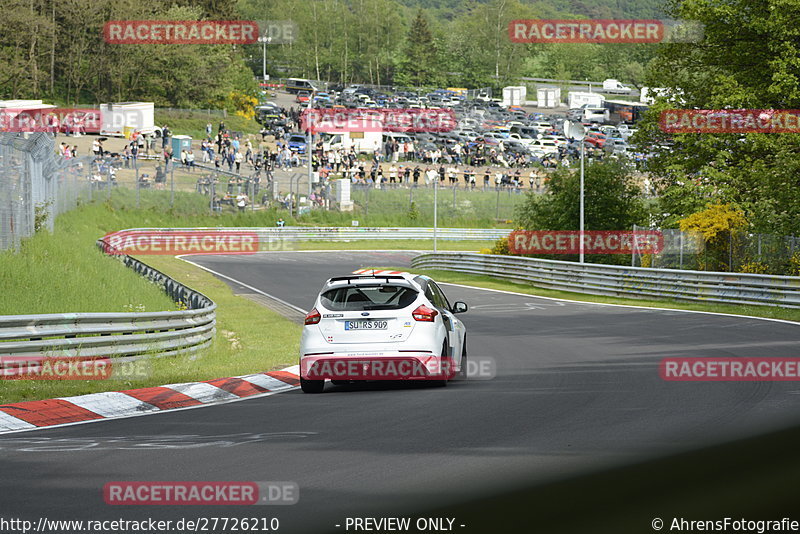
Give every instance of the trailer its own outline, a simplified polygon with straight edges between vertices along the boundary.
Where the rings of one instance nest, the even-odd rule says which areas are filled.
[[[569,109],[577,109],[587,105],[594,107],[602,107],[605,100],[604,96],[600,94],[591,92],[584,92],[572,91],[568,93],[568,105]]]
[[[0,102],[0,132],[21,132],[40,131],[43,125],[40,115],[46,114],[51,110],[57,107],[49,104],[43,104],[42,100],[6,100]]]
[[[382,132],[376,131],[364,131],[360,132],[320,132],[321,138],[323,142],[323,151],[343,149],[348,151],[353,147],[357,153],[373,153],[374,151],[382,148],[383,138]]]
[[[100,105],[102,123],[100,133],[103,135],[124,137],[128,138],[135,131],[150,131],[155,128],[154,117],[154,102],[122,102],[120,103],[109,103]]]
[[[629,124],[634,124],[643,118],[645,113],[649,109],[649,105],[644,103],[619,100],[607,100],[604,104],[609,113],[609,122],[616,124],[622,123]]]

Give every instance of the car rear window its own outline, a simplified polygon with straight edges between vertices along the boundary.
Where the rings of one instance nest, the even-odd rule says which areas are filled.
[[[325,291],[321,296],[321,303],[327,310],[336,311],[381,310],[403,309],[413,303],[417,297],[417,291],[406,286],[390,285],[350,285]]]

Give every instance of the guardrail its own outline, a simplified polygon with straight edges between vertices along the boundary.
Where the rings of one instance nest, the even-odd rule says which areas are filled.
[[[146,357],[162,357],[197,352],[209,346],[216,332],[216,304],[205,296],[185,286],[166,275],[128,256],[118,256],[123,263],[151,281],[161,286],[172,299],[189,309],[179,311],[108,313],[75,313],[32,315],[0,316],[0,356],[10,356],[16,361],[37,361],[46,356],[57,356],[61,358],[90,358],[106,357],[133,360]],[[103,247],[103,242],[99,239],[98,246]],[[0,370],[4,366],[0,360]]]
[[[641,298],[661,298],[734,304],[761,305],[800,308],[800,277],[644,268],[570,262],[509,256],[446,252],[435,254],[422,254],[411,260],[414,268],[447,270],[530,283],[538,287],[589,294]]]
[[[347,241],[370,240],[433,240],[434,229],[425,227],[294,227],[225,227],[203,228],[135,228],[123,230],[120,232],[181,232],[192,231],[215,232],[246,232],[258,235],[260,244],[269,244],[278,241],[298,242],[303,241]],[[445,241],[492,241],[507,236],[512,230],[504,229],[437,228],[437,239]]]

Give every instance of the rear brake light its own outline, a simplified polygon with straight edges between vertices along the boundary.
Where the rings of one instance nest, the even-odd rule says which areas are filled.
[[[319,312],[314,308],[306,315],[304,323],[306,325],[310,325],[317,324],[321,321],[321,316]]]
[[[438,311],[431,309],[424,305],[420,305],[419,307],[415,309],[412,313],[412,317],[417,321],[428,322],[433,322],[438,314]]]

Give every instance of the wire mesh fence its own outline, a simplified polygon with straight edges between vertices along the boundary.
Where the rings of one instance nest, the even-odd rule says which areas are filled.
[[[64,159],[55,153],[55,140],[48,133],[35,133],[27,135],[3,132],[0,136],[0,250],[17,249],[22,239],[32,236],[39,229],[52,230],[56,216],[76,207],[81,200],[88,200],[92,193],[89,158],[76,158]]]
[[[526,198],[520,189],[493,187],[471,189],[457,186],[445,186],[437,187],[435,192],[433,186],[409,187],[383,187],[379,189],[372,186],[353,184],[351,194],[352,201],[367,215],[371,212],[392,215],[406,215],[410,223],[419,222],[422,218],[427,219],[434,211],[434,198],[436,201],[437,215],[442,220],[467,219],[507,221],[513,219],[516,206]]]
[[[657,254],[634,254],[631,265],[658,268],[765,274],[777,274],[800,275],[800,237],[741,232],[725,232],[707,241],[699,234],[672,229],[660,229],[664,237],[664,248]],[[649,230],[649,228],[635,226],[634,231]]]

